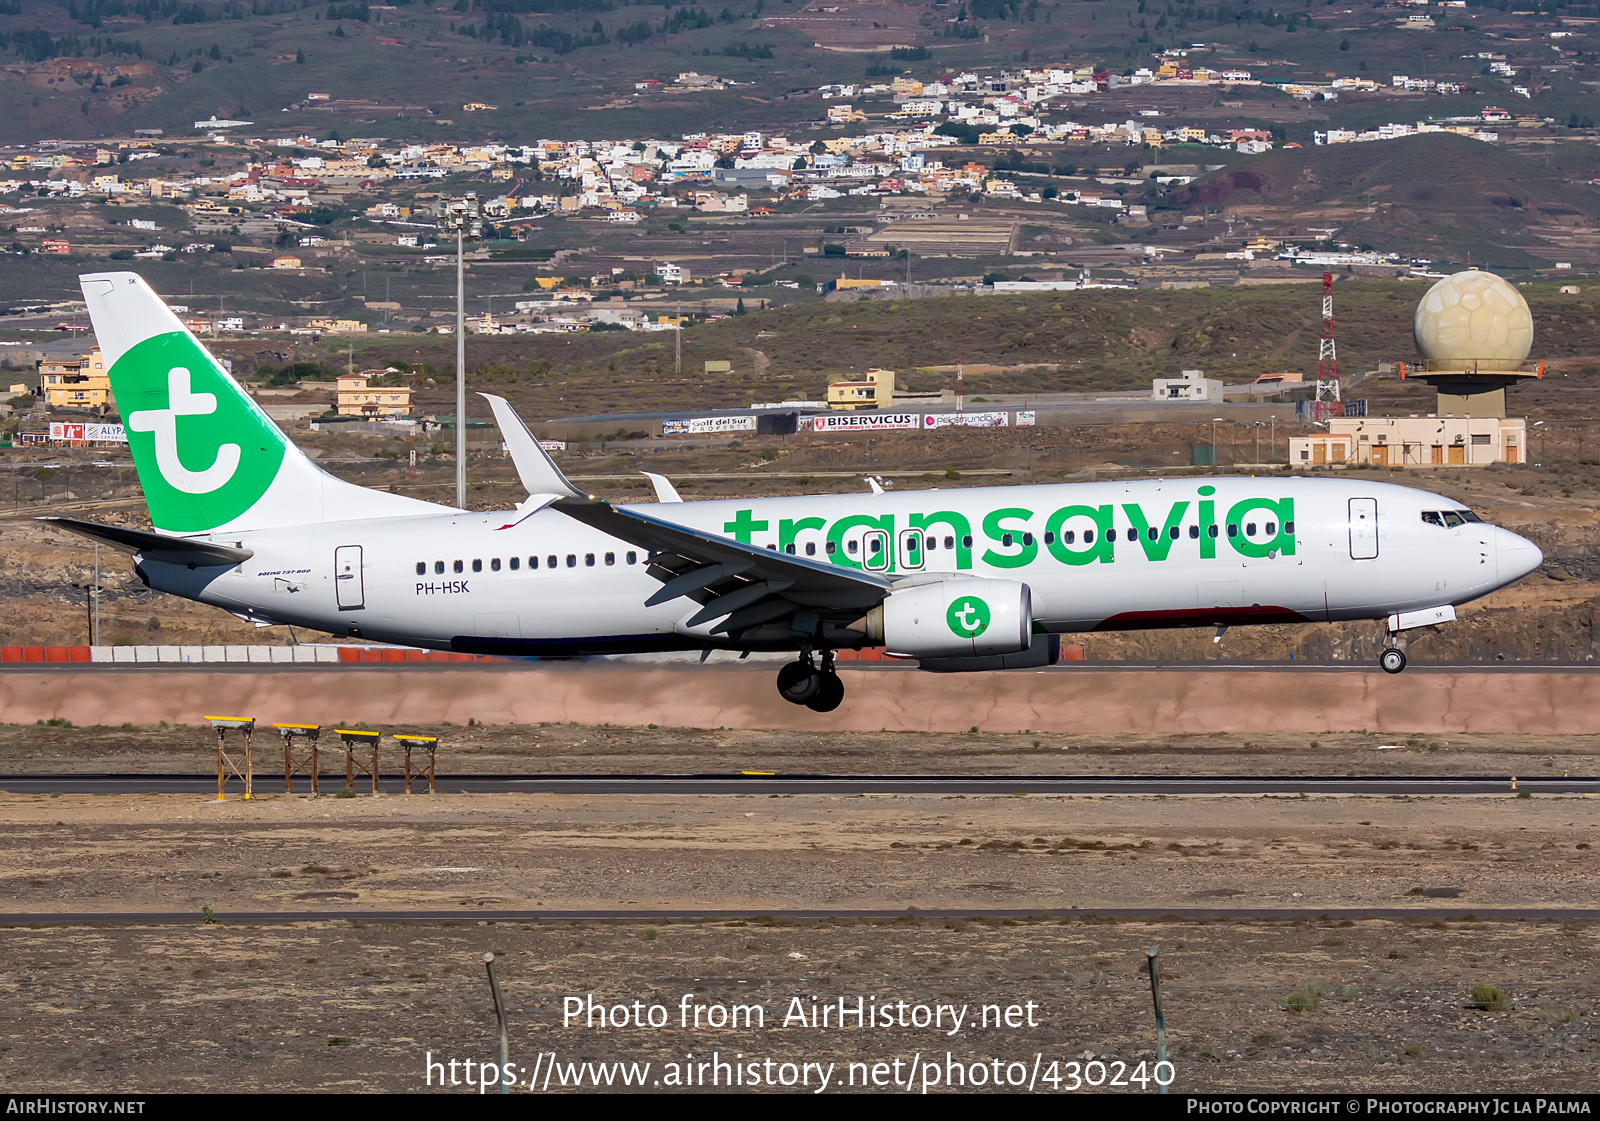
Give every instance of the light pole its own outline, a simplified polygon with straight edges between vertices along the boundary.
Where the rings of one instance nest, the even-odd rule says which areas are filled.
[[[467,237],[478,238],[482,232],[479,203],[475,192],[469,192],[463,197],[444,197],[436,205],[435,214],[441,230],[454,232],[457,238],[456,411],[456,499],[458,508],[466,509],[466,438],[465,339],[464,286],[464,241]]]
[[[1219,466],[1219,461],[1217,451],[1217,434],[1216,425],[1223,418],[1213,418],[1212,423],[1212,439],[1211,443],[1213,458],[1212,466],[1215,468]]]

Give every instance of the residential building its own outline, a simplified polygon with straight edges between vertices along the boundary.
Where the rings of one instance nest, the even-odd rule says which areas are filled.
[[[62,408],[103,410],[111,406],[113,401],[108,373],[99,348],[75,359],[42,361],[39,367],[41,392],[47,406],[52,409]]]
[[[1153,379],[1152,398],[1158,401],[1212,401],[1221,402],[1223,398],[1223,384],[1220,380],[1205,378],[1202,370],[1184,370],[1178,379]]]
[[[411,410],[411,388],[407,386],[373,386],[372,380],[384,378],[390,371],[374,369],[339,376],[337,380],[337,413],[342,416],[375,418],[388,417],[409,417]]]
[[[863,379],[856,381],[847,380],[828,383],[826,402],[830,409],[849,411],[866,408],[886,409],[892,407],[894,397],[895,371],[872,368],[866,372]]]

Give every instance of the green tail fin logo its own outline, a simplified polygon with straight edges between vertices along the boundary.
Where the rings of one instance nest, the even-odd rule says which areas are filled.
[[[123,414],[131,450],[154,525],[171,532],[198,532],[224,525],[244,513],[264,495],[278,473],[286,452],[284,438],[203,348],[184,331],[159,334],[134,345],[116,361],[110,372],[113,390]]]

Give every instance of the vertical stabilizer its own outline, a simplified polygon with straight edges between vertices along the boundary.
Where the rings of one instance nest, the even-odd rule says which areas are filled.
[[[349,484],[324,473],[298,449],[136,273],[105,273],[79,277],[154,527],[165,533],[206,533],[283,527],[317,522],[395,516],[438,511],[444,507]]]

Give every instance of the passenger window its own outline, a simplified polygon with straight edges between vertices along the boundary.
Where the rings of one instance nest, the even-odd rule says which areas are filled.
[[[1105,530],[1107,540],[1114,542],[1117,538],[1117,532],[1115,528]]]
[[[1283,526],[1283,532],[1288,535],[1293,535],[1295,531],[1295,523],[1292,521],[1286,521]]]
[[[553,569],[558,567],[558,557],[555,555],[549,555],[547,558],[547,567]]]
[[[434,570],[435,574],[443,574],[445,570],[445,565],[443,561],[436,561],[434,565]]]
[[[1256,536],[1257,530],[1257,526],[1254,522],[1245,524],[1245,533],[1247,537],[1252,537]]]
[[[592,553],[585,554],[585,567],[594,567],[596,563],[596,555]]]
[[[943,544],[944,549],[949,550],[953,549],[955,546],[955,540],[953,536],[946,535]],[[970,537],[967,542],[970,544]]]
[[[805,554],[808,556],[815,556],[816,552],[816,544],[813,542],[808,542],[805,546]]]
[[[500,558],[492,558],[490,564],[491,571],[500,571],[501,567],[501,562]]]
[[[1001,542],[1003,547],[1010,547],[1013,542],[1012,533],[1003,533]]]
[[[1265,535],[1270,537],[1276,535],[1277,527],[1275,523],[1268,521],[1270,522],[1265,523],[1264,530]]]
[[[1231,523],[1227,525],[1227,536],[1231,538],[1238,536],[1239,528],[1236,523]]]
[[[1440,513],[1433,511],[1426,511],[1421,513],[1421,519],[1424,523],[1440,527],[1444,527],[1444,520]]]
[[[604,556],[604,563],[608,566],[615,566],[615,552],[607,552]]]
[[[1062,533],[1061,538],[1064,544],[1073,544],[1075,541],[1075,531],[1067,530]]]
[[[920,545],[920,538],[915,536],[907,537],[906,544],[907,553],[913,556],[919,551]]]
[[[528,559],[528,567],[532,570],[537,570],[539,567],[539,559],[537,555],[530,555]]]
[[[1180,530],[1178,526],[1174,526],[1169,528],[1169,538],[1176,541],[1180,536]]]
[[[778,546],[774,543],[767,546],[769,551],[778,551]]]
[[[483,570],[483,563],[481,559],[474,559],[471,563],[472,571],[475,573],[481,573]]]
[[[569,568],[575,568],[577,565],[577,558],[575,554],[568,554],[566,557],[566,566]]]
[[[1208,536],[1213,539],[1217,538],[1219,536],[1218,525],[1212,524],[1207,527]]]
[[[463,561],[458,559],[453,562],[453,571],[458,574],[462,573],[464,569]]]
[[[1147,536],[1149,540],[1154,541],[1158,539],[1160,531],[1155,527],[1149,527],[1147,531]]]
[[[837,547],[836,542],[829,540],[831,541],[826,542],[826,550],[827,555],[831,555],[835,554]]]
[[[513,571],[517,571],[520,567],[520,558],[516,557],[511,557],[509,560],[509,568]]]
[[[1034,542],[1033,535],[1030,533],[1024,533],[1022,540],[1024,546],[1032,546]]]
[[[416,575],[424,575],[427,569],[426,562],[417,562],[416,567]]]
[[[852,540],[847,543],[847,552],[854,555],[858,550],[857,541]]]
[[[637,553],[634,551],[628,551],[625,556],[626,563],[629,565],[633,565],[637,563]]]
[[[878,555],[882,549],[882,543],[880,539],[874,538],[871,542],[870,547],[870,551],[873,556]]]
[[[785,546],[785,552],[790,555],[794,555],[796,552],[795,544],[791,543]]]
[[[972,545],[973,537],[969,534],[962,537],[962,547],[971,549]]]
[[[1092,544],[1095,539],[1095,531],[1091,529],[1084,532],[1083,539],[1085,544]],[[1068,538],[1070,544],[1070,535],[1069,533]]]
[[[1055,543],[1055,535],[1054,531],[1047,531],[1044,535],[1044,542],[1047,546]]]
[[[1192,525],[1188,527],[1188,535],[1190,539],[1198,539],[1200,532],[1198,525]]]

